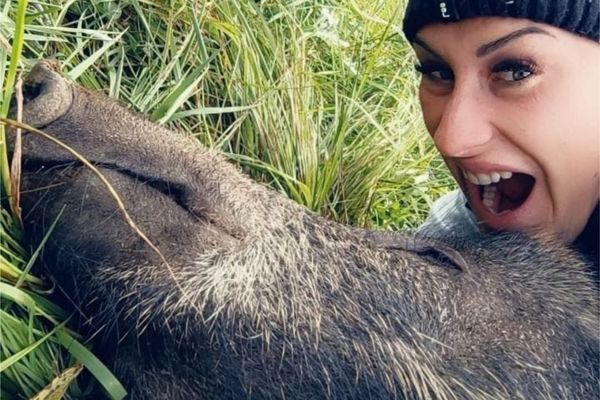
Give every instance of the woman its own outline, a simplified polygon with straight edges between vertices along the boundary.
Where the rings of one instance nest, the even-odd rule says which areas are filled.
[[[460,1],[410,0],[404,22],[405,35],[414,48],[419,62],[417,69],[422,75],[420,97],[425,125],[463,193],[454,192],[437,202],[425,226],[427,231],[449,234],[477,232],[479,227],[495,230],[522,231],[545,229],[556,233],[567,243],[571,243],[594,262],[598,262],[598,207],[600,188],[600,77],[599,4],[598,0],[480,0]]]

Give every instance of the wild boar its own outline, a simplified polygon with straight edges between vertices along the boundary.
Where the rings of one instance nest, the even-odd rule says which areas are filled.
[[[134,221],[163,254],[168,264],[134,231],[99,178],[69,152],[36,134],[23,135],[23,214],[29,240],[35,245],[62,209],[62,215],[43,252],[43,263],[78,313],[81,327],[95,339],[96,347],[136,399],[390,399],[591,399],[599,392],[599,331],[597,289],[583,260],[547,236],[493,235],[467,240],[435,240],[407,233],[388,233],[358,229],[328,221],[248,178],[216,152],[129,111],[109,99],[76,86],[62,78],[48,61],[35,66],[26,81],[24,122],[53,135],[86,157],[112,184]]]

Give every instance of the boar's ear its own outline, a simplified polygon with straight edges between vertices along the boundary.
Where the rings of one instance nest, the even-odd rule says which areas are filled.
[[[58,68],[58,62],[50,60],[45,60],[36,64],[26,78],[24,88],[24,96],[27,107],[24,107],[23,122],[37,128],[46,126],[66,114],[71,106],[73,101],[73,95],[71,85],[57,72]]]

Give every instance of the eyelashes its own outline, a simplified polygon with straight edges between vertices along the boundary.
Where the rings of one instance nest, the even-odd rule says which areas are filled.
[[[495,81],[502,81],[510,84],[519,82],[538,74],[538,66],[531,60],[523,58],[516,58],[514,59],[505,59],[493,65],[490,69],[490,76]],[[454,74],[450,66],[445,63],[440,61],[427,60],[414,65],[415,70],[429,80],[439,82],[447,82],[454,80]]]
[[[521,81],[529,77],[538,73],[538,69],[536,64],[530,60],[526,59],[507,59],[509,60],[504,60],[494,65],[491,72],[494,74],[494,78],[498,80],[511,81]]]
[[[449,66],[442,62],[436,61],[425,61],[414,65],[416,71],[422,75],[431,79],[436,80],[444,81],[453,79],[454,75],[452,71]]]

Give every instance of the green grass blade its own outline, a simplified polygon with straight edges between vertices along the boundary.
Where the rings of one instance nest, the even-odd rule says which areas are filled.
[[[92,374],[101,384],[111,399],[118,400],[123,399],[127,394],[125,389],[105,365],[85,347],[63,329],[56,331],[56,337],[59,343],[67,349],[71,355],[89,370]]]
[[[17,19],[12,46],[11,59],[6,80],[4,81],[2,103],[0,106],[0,116],[5,117],[8,115],[9,108],[15,82],[18,62],[23,46],[23,40],[27,0],[19,0],[17,11]],[[6,197],[11,195],[9,166],[8,161],[8,149],[6,143],[6,134],[4,126],[0,126],[0,178]]]
[[[8,368],[18,361],[38,348],[51,337],[58,332],[58,331],[65,323],[57,325],[53,330],[49,332],[41,338],[29,346],[0,362],[0,372],[4,372]]]
[[[97,50],[83,61],[66,73],[65,75],[72,80],[75,80],[101,57],[116,43],[117,43],[122,36],[126,32],[123,32],[114,38],[107,40],[101,48]]]
[[[16,289],[17,287],[18,289],[28,276],[30,271],[45,245],[55,228],[62,215],[64,211],[64,206],[55,218],[51,225],[45,233],[42,240],[33,253],[25,266],[22,270],[21,276],[15,284]]]
[[[151,119],[159,123],[163,123],[167,121],[184,102],[189,98],[196,88],[199,82],[208,71],[209,62],[213,60],[216,56],[215,54],[203,63],[199,65],[183,80],[176,86],[175,86],[171,92],[152,114]]]

